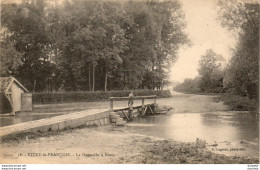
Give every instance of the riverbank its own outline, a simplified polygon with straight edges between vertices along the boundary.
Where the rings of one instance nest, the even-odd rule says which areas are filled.
[[[222,95],[218,98],[223,101],[224,101],[224,104],[228,105],[230,109],[230,110],[239,111],[248,111],[256,113],[258,112],[258,106],[257,102],[253,99],[250,99],[246,96],[233,95],[227,94],[220,94]]]
[[[210,152],[206,147],[207,143],[199,139],[193,142],[186,143],[169,140],[132,133],[126,129],[128,127],[116,127],[112,125],[100,127],[94,126],[86,128],[69,129],[59,132],[48,132],[44,134],[28,135],[19,136],[15,139],[6,140],[1,142],[1,156],[0,163],[5,164],[46,163],[50,164],[54,163],[63,164],[69,163],[72,164],[76,163],[91,164],[126,164],[195,164],[255,164],[259,163],[258,158],[236,157],[232,157]]]
[[[227,107],[228,105],[228,110],[233,111],[247,111],[255,113],[259,113],[258,112],[259,107],[257,101],[253,99],[250,99],[246,96],[234,95],[226,93],[189,93],[181,93],[179,94],[194,95],[198,95],[211,96],[215,96],[214,101],[217,102],[223,102]]]
[[[217,154],[210,151],[206,148],[207,144],[205,141],[198,139],[194,142],[182,143],[170,140],[157,141],[149,148],[147,150],[143,159],[143,163],[156,164],[259,164],[259,158],[240,157],[234,156],[228,156],[221,154]]]

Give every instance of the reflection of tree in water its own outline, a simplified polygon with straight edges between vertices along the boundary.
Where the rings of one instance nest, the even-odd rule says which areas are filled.
[[[236,140],[244,140],[255,141],[256,137],[258,140],[259,136],[259,123],[255,116],[251,114],[238,112],[217,112],[215,113],[209,113],[201,114],[202,120],[202,124],[208,127],[213,127],[222,132],[223,132],[222,135],[229,134],[231,137],[231,139]],[[232,132],[235,136],[232,138]]]
[[[156,115],[154,116],[147,116],[143,118],[137,117],[134,119],[134,122],[139,123],[156,124],[165,123],[167,120],[168,115]]]

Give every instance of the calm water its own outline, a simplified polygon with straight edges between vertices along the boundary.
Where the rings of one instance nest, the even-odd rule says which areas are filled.
[[[258,142],[259,136],[259,121],[253,116],[247,113],[233,112],[220,112],[198,113],[174,113],[174,111],[170,111],[167,115],[152,116],[144,118],[135,118],[134,122],[128,124],[127,128],[134,133],[142,134],[150,136],[158,137],[168,139],[172,139],[176,141],[189,142],[194,142],[198,138],[206,141],[210,145],[215,145],[207,147],[211,150],[228,155],[234,155],[251,156],[258,157],[259,153],[259,146]],[[237,149],[239,150],[230,151],[231,148]]]
[[[5,126],[13,125],[16,124],[30,121],[42,119],[51,117],[56,116],[63,115],[58,113],[56,114],[46,114],[42,113],[44,114],[37,113],[33,114],[35,113],[22,113],[20,114],[16,114],[15,116],[1,115],[0,116],[0,127]]]

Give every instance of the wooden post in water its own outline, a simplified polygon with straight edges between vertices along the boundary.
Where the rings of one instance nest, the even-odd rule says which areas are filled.
[[[144,112],[145,108],[144,103],[144,98],[142,98],[142,105],[141,112],[143,117],[145,113]]]
[[[157,105],[156,100],[156,96],[155,94],[154,101],[154,108],[153,109],[154,113],[157,113]]]

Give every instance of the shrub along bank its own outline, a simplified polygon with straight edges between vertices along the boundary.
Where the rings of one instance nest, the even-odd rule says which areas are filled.
[[[247,111],[258,112],[258,104],[256,100],[254,99],[249,99],[249,97],[245,96],[236,95],[226,94],[225,93],[220,96],[220,100],[224,101],[224,104],[228,105],[230,109],[230,110],[241,111]]]
[[[106,91],[108,92],[102,91],[95,91],[93,92],[64,92],[44,93],[33,93],[32,96],[32,100],[34,104],[56,103],[69,102],[79,102],[83,101],[87,102],[94,101],[109,100],[109,97],[125,97],[129,95],[130,91]],[[171,95],[169,90],[162,90],[158,91],[154,90],[135,90],[134,93],[135,96],[146,96],[155,95],[158,97],[170,97],[170,95]]]
[[[224,103],[225,104],[229,106],[230,110],[239,111],[247,111],[258,112],[258,103],[257,101],[258,97],[250,98],[248,94],[248,96],[244,96],[236,94],[229,90],[227,92],[223,93],[224,90],[218,89],[217,88],[212,90],[213,91],[206,92],[202,92],[199,88],[198,83],[194,80],[187,80],[183,83],[175,87],[175,91],[187,94],[209,95],[216,95],[217,102],[218,101],[223,101]]]

